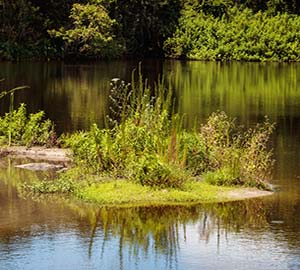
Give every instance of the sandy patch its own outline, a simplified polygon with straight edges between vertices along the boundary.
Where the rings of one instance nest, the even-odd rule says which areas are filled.
[[[274,194],[274,192],[261,190],[254,188],[240,188],[242,189],[233,190],[226,192],[222,192],[221,195],[225,197],[229,200],[241,200],[254,198],[261,197],[269,196]]]

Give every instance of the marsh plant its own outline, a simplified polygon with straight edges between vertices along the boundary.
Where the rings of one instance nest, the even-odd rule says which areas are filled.
[[[63,140],[65,145],[73,150],[75,162],[83,174],[97,175],[104,176],[109,179],[127,179],[143,185],[159,188],[179,188],[184,189],[185,183],[193,179],[198,181],[205,180],[218,185],[239,185],[254,186],[265,188],[273,164],[272,153],[268,149],[268,140],[275,126],[267,120],[252,129],[245,131],[237,126],[235,121],[222,112],[213,113],[206,122],[191,130],[185,130],[182,125],[182,116],[174,112],[174,101],[171,88],[166,89],[163,83],[158,83],[152,90],[140,76],[137,84],[134,79],[130,85],[120,81],[113,82],[111,95],[112,113],[108,120],[107,128],[101,129],[95,124],[91,126],[90,131],[82,131],[66,136]]]
[[[7,91],[5,90],[1,91],[0,95],[0,99],[9,96],[10,100],[9,108],[9,112],[2,117],[0,117],[0,144],[9,146],[14,145],[24,145],[28,147],[35,145],[52,146],[56,145],[56,134],[54,130],[54,126],[53,122],[48,119],[44,119],[46,114],[42,111],[35,113],[27,114],[26,104],[20,104],[19,109],[14,109],[14,96],[16,92],[21,90],[28,89],[28,86],[20,86]],[[0,82],[4,80],[2,78]]]
[[[54,130],[54,126],[53,122],[48,119],[44,119],[46,114],[42,111],[35,113],[27,114],[26,104],[21,104],[18,109],[13,109],[11,105],[10,111],[0,118],[0,141],[2,145],[23,145],[28,147],[35,145],[40,145],[52,146],[56,144],[56,134]]]
[[[271,176],[271,171],[274,161],[272,157],[272,152],[268,150],[268,141],[274,129],[274,125],[266,117],[264,122],[252,128],[245,131],[236,125],[235,121],[227,116],[224,112],[218,112],[211,115],[206,123],[201,128],[199,135],[203,140],[206,147],[208,164],[207,165],[207,174],[203,177],[213,184],[224,185],[242,185],[255,186],[266,189],[268,180]]]

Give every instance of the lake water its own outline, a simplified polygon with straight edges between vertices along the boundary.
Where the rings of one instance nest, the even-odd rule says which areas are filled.
[[[52,172],[34,173],[13,167],[22,160],[2,159],[0,163],[0,270],[25,269],[116,269],[124,270],[143,269],[231,269],[286,269],[293,270],[300,269],[300,82],[300,64],[183,62],[146,60],[142,64],[142,71],[152,84],[159,76],[164,76],[166,83],[171,86],[178,101],[178,110],[186,115],[184,124],[188,127],[194,126],[195,120],[202,121],[215,110],[223,110],[241,124],[250,127],[268,115],[272,122],[276,122],[276,130],[272,138],[272,144],[276,161],[272,183],[278,188],[277,192],[269,197],[224,204],[211,204],[185,207],[179,206],[120,208],[100,208],[58,198],[48,199],[40,198],[33,200],[18,193],[16,187],[18,183],[43,177],[52,177]],[[129,82],[133,70],[139,64],[134,61],[120,62],[74,63],[0,63],[0,78],[7,79],[0,84],[2,90],[21,85],[29,85],[31,89],[19,91],[15,96],[15,106],[21,102],[26,103],[29,111],[44,110],[49,118],[55,121],[59,132],[69,132],[80,129],[87,129],[93,121],[102,126],[108,110],[109,80],[117,76]],[[1,100],[0,111],[5,113],[9,100]]]

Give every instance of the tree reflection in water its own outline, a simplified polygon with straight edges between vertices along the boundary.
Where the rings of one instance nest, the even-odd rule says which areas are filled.
[[[79,254],[85,253],[91,262],[97,265],[110,260],[121,269],[128,269],[128,265],[140,265],[145,261],[163,261],[164,269],[176,269],[186,251],[204,248],[204,250],[215,249],[216,252],[228,242],[234,244],[235,239],[248,238],[254,243],[260,243],[263,236],[265,247],[270,244],[274,246],[281,245],[287,250],[298,252],[300,244],[300,218],[297,214],[299,207],[299,199],[290,193],[279,192],[270,198],[248,200],[239,202],[199,205],[167,206],[103,207],[76,202],[70,199],[54,197],[42,197],[22,199],[16,188],[20,182],[38,179],[42,177],[52,177],[51,173],[42,174],[14,168],[15,161],[7,159],[3,164],[0,174],[0,239],[2,251],[12,253],[16,239],[21,239],[27,243],[34,243],[37,235],[49,235],[43,240],[51,244],[56,235],[69,235],[80,242],[76,242],[76,247],[81,249]],[[191,246],[194,240],[198,241],[197,245]],[[200,250],[195,256],[203,256]]]
[[[69,202],[68,206],[80,216],[89,219],[91,227],[90,228],[89,257],[94,252],[100,251],[93,249],[93,243],[99,239],[96,235],[102,235],[101,257],[106,256],[105,248],[110,249],[112,239],[117,239],[118,243],[118,252],[120,269],[123,269],[124,258],[132,260],[138,260],[142,255],[146,256],[152,254],[162,255],[166,260],[167,269],[176,269],[180,247],[180,243],[187,241],[187,226],[196,225],[198,229],[195,237],[204,242],[209,243],[212,238],[217,238],[218,247],[222,238],[220,237],[229,233],[238,233],[242,230],[252,232],[269,229],[268,212],[272,206],[271,202],[257,199],[238,202],[203,205],[185,206],[145,206],[125,208],[87,206]]]

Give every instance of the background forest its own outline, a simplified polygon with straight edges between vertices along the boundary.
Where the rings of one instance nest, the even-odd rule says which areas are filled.
[[[300,61],[300,2],[296,0],[163,0],[51,0],[44,1],[34,0],[0,0],[0,59],[5,60],[36,59],[93,58],[107,59],[125,57],[145,57],[149,56],[209,60],[293,61]]]

